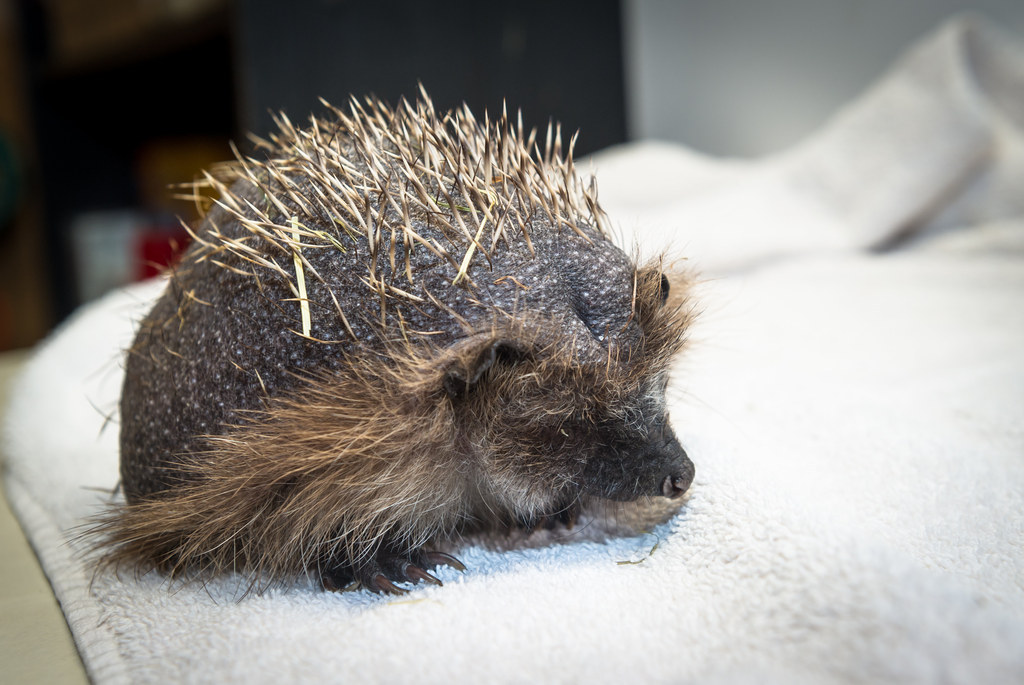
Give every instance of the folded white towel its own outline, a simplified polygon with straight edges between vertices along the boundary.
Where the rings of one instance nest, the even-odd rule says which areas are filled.
[[[591,159],[600,183],[602,205],[620,225],[626,245],[636,241],[647,255],[669,246],[674,254],[687,256],[705,273],[726,273],[790,256],[891,246],[910,234],[917,238],[1024,213],[1024,48],[978,18],[962,17],[950,21],[908,52],[883,79],[835,115],[831,121],[791,150],[757,161],[712,160],[673,145],[655,143],[631,144],[608,150]]]

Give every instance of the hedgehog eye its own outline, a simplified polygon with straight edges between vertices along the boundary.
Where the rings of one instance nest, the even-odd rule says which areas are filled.
[[[664,273],[662,273],[660,285],[661,289],[661,303],[663,307],[667,301],[670,290],[670,283],[668,279]]]

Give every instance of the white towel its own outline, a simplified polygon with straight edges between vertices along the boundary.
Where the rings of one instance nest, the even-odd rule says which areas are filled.
[[[974,20],[955,19],[910,52],[882,81],[794,151],[762,162],[721,162],[665,145],[631,145],[596,158],[603,202],[629,242],[653,252],[670,245],[713,277],[697,288],[703,314],[670,389],[673,425],[696,464],[697,477],[683,510],[647,535],[498,551],[471,546],[458,553],[469,571],[438,570],[445,587],[417,587],[406,597],[321,592],[310,584],[239,599],[236,578],[170,588],[160,576],[95,576],[69,539],[117,482],[116,425],[101,429],[120,391],[120,352],[160,284],[123,290],[81,310],[40,348],[15,386],[3,433],[8,495],[54,586],[90,675],[97,682],[780,682],[1019,682],[1024,680],[1024,399],[1024,63],[1018,46]]]
[[[602,152],[593,159],[605,210],[621,224],[624,244],[637,243],[649,254],[670,245],[705,272],[727,273],[797,255],[836,253],[887,246],[907,236],[924,237],[1024,213],[1024,47],[975,17],[961,17],[951,20],[911,50],[875,86],[840,111],[819,130],[789,151],[753,162],[707,158],[678,146],[652,142],[625,145]]]

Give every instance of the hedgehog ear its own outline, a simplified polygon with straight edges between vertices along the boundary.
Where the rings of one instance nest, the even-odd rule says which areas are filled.
[[[443,386],[448,395],[454,398],[466,395],[485,375],[496,363],[514,362],[522,358],[526,352],[515,341],[504,339],[496,340],[492,339],[481,345],[470,345],[449,367],[444,373]]]

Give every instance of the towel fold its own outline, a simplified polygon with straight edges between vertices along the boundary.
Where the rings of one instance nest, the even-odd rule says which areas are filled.
[[[749,161],[708,159],[674,145],[655,143],[632,144],[610,149],[591,159],[600,182],[602,206],[621,224],[624,244],[636,243],[647,256],[668,248],[670,255],[686,255],[702,272],[722,275],[788,257],[910,245],[944,232],[1024,214],[1024,51],[1024,47],[977,17],[957,17],[912,48],[883,78],[793,149],[764,159]]]

